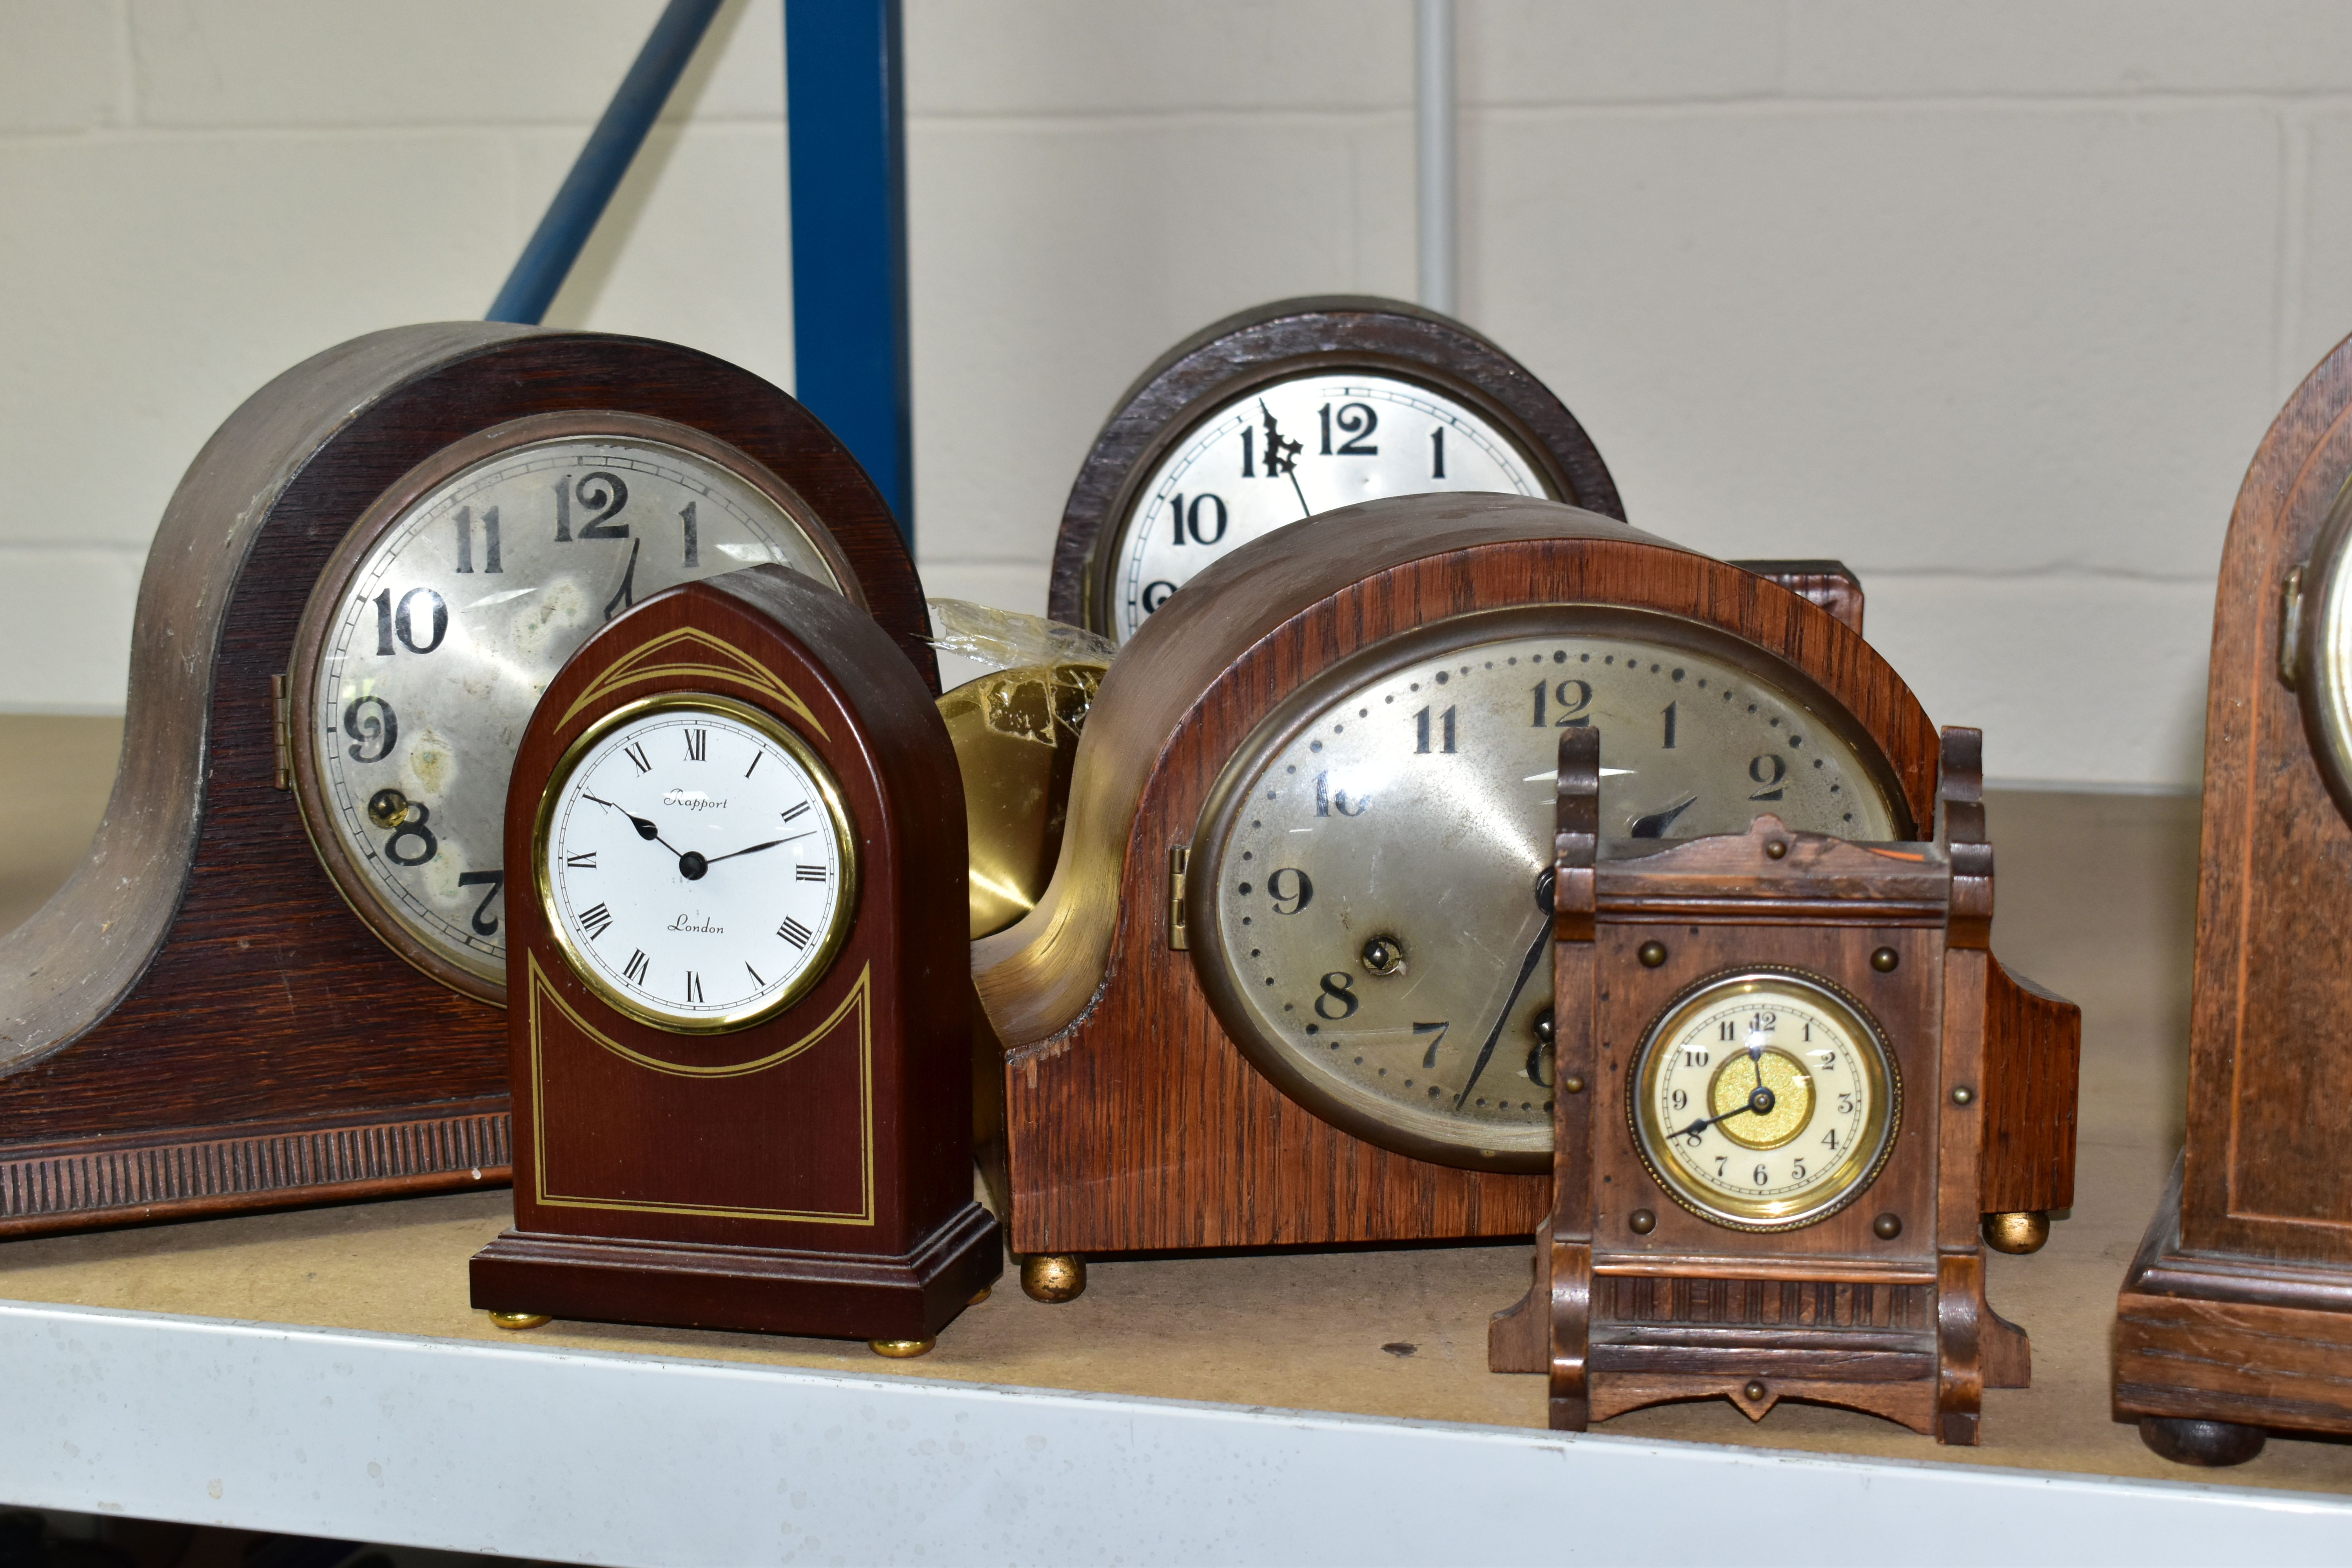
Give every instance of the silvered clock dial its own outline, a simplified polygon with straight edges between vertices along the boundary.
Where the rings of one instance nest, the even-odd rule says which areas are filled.
[[[794,492],[747,455],[697,430],[648,417],[592,411],[520,418],[452,445],[395,484],[351,531],[315,585],[299,631],[285,716],[302,821],[331,879],[352,908],[404,958],[453,987],[488,1001],[503,1001],[505,981],[503,818],[513,752],[541,689],[588,635],[647,595],[684,581],[763,563],[779,563],[855,596],[856,580],[825,530]]]
[[[1558,734],[1565,727],[1601,731],[1601,833],[1608,837],[1685,837],[1741,830],[1767,812],[1797,828],[1867,841],[1901,837],[1909,828],[1876,747],[1804,676],[1748,645],[1671,616],[1599,606],[1560,605],[1465,616],[1392,639],[1326,672],[1265,721],[1228,763],[1195,831],[1186,880],[1192,951],[1213,1005],[1233,1037],[1275,1081],[1339,1125],[1399,1152],[1454,1164],[1511,1170],[1543,1169],[1551,1142],[1550,868]]]
[[[1213,411],[1178,442],[1147,475],[1110,544],[1106,585],[1108,636],[1122,642],[1192,576],[1239,546],[1318,512],[1385,496],[1445,490],[1503,492],[1541,498],[1549,493],[1538,467],[1495,421],[1454,395],[1397,375],[1349,372],[1300,374],[1250,390]]]

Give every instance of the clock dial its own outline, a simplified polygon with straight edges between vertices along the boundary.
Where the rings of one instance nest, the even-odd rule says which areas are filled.
[[[1668,617],[1587,606],[1559,606],[1444,622],[1336,668],[1277,710],[1227,767],[1197,833],[1186,885],[1202,889],[1196,959],[1213,1002],[1234,1038],[1286,1089],[1359,1134],[1423,1158],[1502,1169],[1542,1169],[1551,1146],[1550,872],[1559,733],[1567,726],[1601,729],[1603,837],[1675,838],[1739,831],[1768,812],[1796,828],[1872,841],[1899,837],[1898,796],[1877,751],[1799,676],[1739,644]]]
[[[314,591],[300,646],[316,653],[294,672],[291,722],[316,762],[317,790],[299,795],[305,825],[347,901],[413,963],[471,994],[500,1000],[505,978],[503,816],[514,750],[539,695],[569,655],[594,630],[646,595],[688,580],[770,561],[792,567],[838,591],[855,582],[824,530],[777,481],[733,449],[665,421],[599,414],[520,421],[468,442],[462,458],[404,486],[402,501],[360,522]],[[559,423],[592,433],[552,434]]]
[[[817,984],[848,931],[855,900],[855,844],[835,783],[813,752],[783,726],[745,705],[714,698],[657,698],[620,710],[577,742],[551,777],[535,839],[535,869],[551,928],[578,973],[616,1007],[659,1026],[704,1032],[742,1027],[783,1007]]]
[[[1713,980],[1669,1009],[1650,1032],[1633,1060],[1628,1106],[1636,1148],[1663,1187],[1686,1208],[1715,1223],[1748,1230],[1787,1230],[1825,1218],[1864,1190],[1885,1159],[1899,1120],[1899,1081],[1887,1044],[1860,1007],[1823,983],[1795,974],[1762,972]]]
[[[1495,491],[1545,497],[1538,468],[1496,425],[1455,397],[1395,376],[1349,372],[1297,376],[1255,389],[1223,405],[1186,433],[1134,492],[1137,500],[1116,539],[1107,579],[1110,637],[1121,643],[1192,577],[1240,545],[1311,515],[1380,497],[1429,491]]]

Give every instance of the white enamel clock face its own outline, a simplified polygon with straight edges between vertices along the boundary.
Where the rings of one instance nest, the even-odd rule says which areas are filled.
[[[1681,622],[1567,605],[1433,627],[1412,647],[1372,655],[1360,679],[1345,668],[1266,721],[1230,764],[1195,839],[1189,881],[1209,889],[1208,939],[1192,937],[1195,960],[1237,1042],[1291,1090],[1352,1131],[1421,1157],[1508,1169],[1540,1168],[1551,1146],[1549,895],[1559,733],[1570,726],[1601,730],[1601,830],[1604,837],[1682,837],[1741,831],[1766,812],[1798,828],[1869,841],[1896,837],[1896,810],[1864,750],[1751,659],[1668,638]]]
[[[1213,412],[1174,446],[1135,493],[1139,499],[1118,533],[1107,579],[1109,637],[1121,643],[1192,577],[1238,546],[1314,514],[1391,495],[1452,490],[1547,495],[1537,468],[1493,423],[1453,397],[1399,377],[1351,372],[1297,376],[1247,393]]]
[[[551,779],[536,840],[537,877],[551,927],[576,971],[609,1002],[648,1023],[693,1032],[740,1027],[784,1007],[820,980],[847,933],[855,900],[855,841],[836,785],[819,760],[784,727],[744,705],[713,699],[657,699],[625,709],[583,738]]]
[[[1882,1163],[1899,1118],[1899,1083],[1887,1046],[1857,1009],[1833,990],[1801,976],[1769,972],[1722,978],[1672,1008],[1653,1029],[1634,1058],[1629,1111],[1637,1149],[1663,1186],[1685,1206],[1715,1223],[1748,1230],[1780,1230],[1817,1222],[1861,1193]]]
[[[323,576],[308,615],[325,618],[309,689],[292,693],[291,723],[309,727],[319,791],[301,799],[306,825],[348,901],[413,962],[478,994],[496,995],[505,978],[503,828],[507,787],[516,748],[540,693],[586,637],[637,601],[681,582],[773,561],[839,591],[848,578],[823,530],[716,456],[656,439],[658,422],[610,417],[625,434],[573,435],[508,445],[428,488],[383,529],[362,556]]]

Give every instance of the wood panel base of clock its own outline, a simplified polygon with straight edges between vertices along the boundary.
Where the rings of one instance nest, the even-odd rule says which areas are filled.
[[[0,1148],[0,1239],[266,1209],[416,1195],[507,1184],[511,1179],[510,1119],[505,1096],[490,1100],[389,1109],[373,1118],[222,1126]]]
[[[2352,1435],[2352,1269],[2232,1254],[2184,1252],[2180,1246],[2181,1168],[2179,1164],[2118,1296],[2112,1409],[2117,1421],[2200,1422],[2306,1434]],[[2166,1454],[2194,1463],[2230,1463],[2252,1457],[2261,1445],[2253,1441],[2231,1455]]]
[[[551,1235],[508,1230],[472,1258],[469,1268],[472,1304],[476,1309],[574,1320],[849,1339],[919,1340],[931,1338],[1001,1276],[1003,1259],[1000,1227],[989,1212],[974,1202],[964,1206],[906,1255],[886,1256]]]
[[[1717,1258],[1683,1274],[1593,1265],[1589,1247],[1566,1246],[1578,1277],[1556,1292],[1547,1239],[1538,1237],[1535,1279],[1527,1296],[1489,1321],[1489,1371],[1555,1375],[1549,1426],[1573,1431],[1635,1409],[1673,1401],[1723,1397],[1758,1422],[1782,1399],[1824,1404],[1879,1415],[1945,1443],[1975,1446],[1982,1389],[2029,1387],[2032,1356],[2027,1333],[1993,1312],[1984,1297],[1981,1253],[1946,1253],[1935,1271],[1817,1268],[1812,1278],[1730,1274]],[[1562,1302],[1581,1302],[1582,1345],[1561,1347],[1565,1360],[1556,1368],[1551,1323]]]

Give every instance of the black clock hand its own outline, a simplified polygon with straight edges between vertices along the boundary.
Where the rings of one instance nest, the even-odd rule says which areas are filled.
[[[1261,397],[1259,405],[1264,420],[1265,441],[1265,468],[1268,478],[1282,476],[1288,478],[1302,509],[1302,518],[1313,516],[1296,475],[1297,457],[1302,449],[1302,443],[1281,437],[1276,417]]]
[[[637,816],[614,804],[583,791],[583,798],[620,812],[630,821],[641,838],[658,843],[672,854],[684,858],[682,853],[661,839],[656,825],[645,818]]]
[[[1542,918],[1537,936],[1528,951],[1517,975],[1480,1051],[1464,1088],[1454,1104],[1457,1112],[1466,1101],[1492,1056],[1513,1008],[1554,935],[1552,927],[1554,872],[1549,868],[1538,879],[1535,889],[1535,900]]]
[[[708,858],[705,861],[706,866],[718,863],[726,859],[756,853],[779,846],[791,840],[783,838],[779,838],[719,856]],[[804,837],[808,835],[804,834],[793,837]]]
[[[1696,802],[1697,796],[1693,794],[1671,807],[1635,818],[1631,826],[1629,837],[1638,838],[1663,838],[1675,820]]]
[[[1668,1132],[1668,1139],[1695,1136],[1708,1127],[1743,1113],[1769,1114],[1778,1101],[1772,1091],[1760,1084],[1743,1103],[1713,1118],[1703,1118],[1684,1128]]]
[[[618,611],[634,607],[634,572],[642,539],[633,538],[631,549],[621,582],[604,607],[604,620],[609,622]]]

